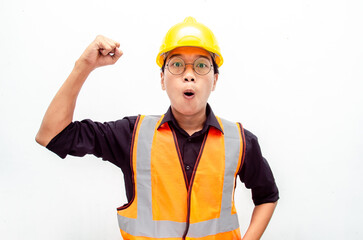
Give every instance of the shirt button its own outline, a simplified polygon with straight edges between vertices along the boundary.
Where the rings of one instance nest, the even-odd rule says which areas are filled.
[[[193,140],[190,138],[188,138],[187,141],[190,142]]]
[[[187,165],[185,168],[187,169],[185,170],[190,170],[191,167]]]

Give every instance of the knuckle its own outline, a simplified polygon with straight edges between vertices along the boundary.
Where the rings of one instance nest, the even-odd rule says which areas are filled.
[[[97,34],[96,39],[101,39],[105,37],[102,35],[98,35]]]

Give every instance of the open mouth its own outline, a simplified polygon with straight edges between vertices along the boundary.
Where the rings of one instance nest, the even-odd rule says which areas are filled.
[[[184,94],[186,97],[190,97],[194,96],[194,92],[191,90],[186,90],[184,93]]]

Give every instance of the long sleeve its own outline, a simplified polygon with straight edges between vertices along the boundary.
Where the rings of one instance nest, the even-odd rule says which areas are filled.
[[[247,188],[251,189],[252,193],[252,198],[255,205],[259,205],[265,203],[274,202],[279,199],[279,193],[273,174],[267,161],[262,155],[260,147],[258,141],[257,137],[250,132],[244,128],[246,147],[246,153],[244,162],[241,170],[239,173],[240,178]]]

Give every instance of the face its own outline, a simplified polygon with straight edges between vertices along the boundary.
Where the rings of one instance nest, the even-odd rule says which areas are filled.
[[[201,57],[208,58],[212,64],[212,58],[208,51],[201,48],[193,47],[180,47],[171,51],[167,56],[166,63],[168,63],[171,58],[178,57],[182,59],[186,65],[185,66],[185,71],[179,75],[172,74],[166,67],[163,73],[161,73],[161,83],[162,89],[166,91],[171,103],[171,107],[174,115],[193,116],[200,114],[205,114],[206,105],[211,92],[215,89],[218,78],[218,74],[214,74],[213,68],[205,75],[198,75],[193,69],[193,64],[195,60]]]

